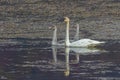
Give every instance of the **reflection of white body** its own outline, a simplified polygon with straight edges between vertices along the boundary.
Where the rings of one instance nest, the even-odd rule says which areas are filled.
[[[86,48],[70,48],[70,50],[78,54],[85,55],[93,54],[97,54],[97,52],[103,51],[99,49],[96,49],[92,48],[94,49]]]
[[[77,57],[76,58],[75,62],[71,62],[74,63],[72,64],[79,63],[79,59],[80,61],[79,56],[80,55],[84,55],[97,54],[97,52],[101,52],[101,50],[97,49],[81,48],[71,48],[67,47],[63,49],[65,49],[65,60],[66,70],[64,72],[65,76],[69,76],[70,72],[70,65],[69,67],[70,60],[69,62],[70,58],[69,60],[70,51],[76,52],[75,53],[77,54],[73,54]],[[54,61],[56,65],[59,64],[60,61],[57,60],[57,49],[58,47],[54,46],[52,47],[53,53],[53,55]],[[63,63],[60,63],[60,65],[61,67]],[[59,47],[59,48],[60,48],[61,47]],[[73,52],[71,52],[71,53],[72,53]]]
[[[85,39],[81,39],[77,41],[70,43],[69,38],[69,21],[70,21],[68,17],[67,18],[66,16],[64,21],[66,22],[66,33],[65,46],[72,47],[85,47],[94,46],[100,44],[105,42],[95,41],[97,40]]]

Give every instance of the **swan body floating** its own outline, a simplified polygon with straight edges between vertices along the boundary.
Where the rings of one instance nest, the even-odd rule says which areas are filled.
[[[69,37],[69,25],[70,19],[67,17],[65,17],[64,22],[66,22],[66,31],[65,44],[66,47],[88,47],[100,45],[101,44],[106,42],[95,41],[97,40],[85,39],[81,39],[77,41],[75,41],[71,43],[70,44]]]

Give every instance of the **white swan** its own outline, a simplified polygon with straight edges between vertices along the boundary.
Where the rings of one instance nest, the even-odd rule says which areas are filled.
[[[67,17],[66,16],[64,20],[66,23],[66,31],[65,44],[66,47],[84,47],[95,46],[99,44],[103,43],[105,42],[95,41],[97,40],[85,39],[81,39],[77,41],[70,43],[69,38],[69,25],[70,19]]]
[[[52,45],[57,45],[57,28],[58,27],[54,26],[53,36],[52,41]]]
[[[53,28],[54,26],[53,36],[52,41],[52,45],[55,46],[64,46],[64,43],[59,43],[57,40],[57,28],[54,24]]]
[[[60,45],[58,46],[65,46],[64,42],[66,41],[64,40],[62,40],[58,42],[57,39],[57,28],[54,24],[53,26],[54,28],[52,41],[52,45],[56,46]],[[77,29],[76,27],[76,33],[73,40],[69,40],[72,42],[76,40],[79,40],[79,24],[76,25]]]

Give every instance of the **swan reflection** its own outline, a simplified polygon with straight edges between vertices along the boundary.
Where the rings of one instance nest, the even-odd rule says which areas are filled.
[[[105,50],[102,50],[94,48],[71,48],[67,47],[65,48],[60,48],[63,50],[65,50],[65,62],[62,62],[62,64],[65,64],[65,68],[64,73],[65,76],[69,76],[70,72],[70,64],[75,64],[79,63],[79,59],[80,61],[79,56],[82,55],[86,55],[97,54]],[[59,48],[61,47],[57,47],[53,46],[52,48],[53,52],[53,56],[54,62],[55,65],[59,64],[58,58],[56,57],[58,57],[57,54],[57,49],[61,49]],[[76,56],[75,57],[76,60],[73,61],[72,59],[72,63],[69,57],[71,55]],[[61,64],[61,62],[59,66],[63,66]],[[73,54],[74,54],[75,55],[73,55]]]

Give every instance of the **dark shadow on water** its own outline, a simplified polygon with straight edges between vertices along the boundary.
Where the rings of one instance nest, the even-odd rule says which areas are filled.
[[[120,78],[120,52],[119,45],[120,47],[119,41],[115,41],[111,40],[112,41],[107,41],[107,43],[101,46],[100,45],[100,49],[96,49],[78,48],[65,48],[51,47],[51,39],[33,39],[17,38],[14,38],[10,39],[4,39],[4,40],[9,42],[1,43],[0,48],[0,79],[3,80],[106,80],[119,80]]]
[[[2,51],[7,50],[25,50],[35,48],[35,49],[39,49],[49,47],[51,46],[50,39],[46,39],[42,38],[35,39],[23,38],[0,38],[1,42],[0,43],[0,50],[4,50]]]
[[[107,40],[105,44],[100,46],[99,47],[109,51],[119,51],[120,49],[120,40]]]

